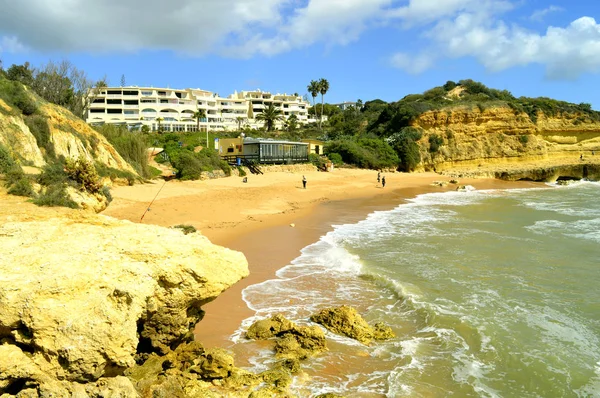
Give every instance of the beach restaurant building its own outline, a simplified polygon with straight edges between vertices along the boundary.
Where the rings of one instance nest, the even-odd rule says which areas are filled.
[[[309,147],[308,143],[267,139],[244,137],[236,138],[215,139],[215,148],[219,153],[222,158],[232,164],[243,164],[243,160],[255,162],[261,164],[288,164],[308,162]]]

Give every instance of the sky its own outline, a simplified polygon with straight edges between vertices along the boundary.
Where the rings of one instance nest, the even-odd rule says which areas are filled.
[[[127,85],[179,88],[200,88],[226,96],[236,91],[259,89],[272,92],[306,94],[310,80],[328,79],[330,88],[324,99],[327,103],[380,99],[391,102],[413,93],[420,93],[450,80],[473,79],[493,88],[510,90],[515,96],[544,96],[576,103],[587,102],[600,111],[600,20],[600,0],[209,0],[0,0],[0,55],[4,68],[27,61],[35,67],[41,67],[50,61],[68,60],[94,80],[107,76],[110,85],[120,86],[122,75]]]

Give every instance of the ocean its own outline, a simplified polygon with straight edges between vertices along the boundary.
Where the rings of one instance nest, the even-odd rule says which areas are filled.
[[[251,356],[252,370],[260,371],[275,361],[268,345],[247,341],[242,337],[244,329],[254,321],[280,313],[299,324],[309,324],[308,317],[322,308],[346,304],[355,307],[369,323],[384,322],[393,328],[396,338],[366,346],[348,338],[327,332],[329,351],[302,363],[307,376],[296,378],[292,389],[298,396],[309,397],[328,392],[357,397],[600,397],[600,183],[577,182],[566,186],[550,186],[546,188],[435,193],[421,195],[389,211],[377,211],[358,223],[337,225],[317,242],[303,249],[301,255],[277,273],[277,278],[245,288],[243,298],[256,315],[246,321],[233,338],[237,345],[245,345]]]

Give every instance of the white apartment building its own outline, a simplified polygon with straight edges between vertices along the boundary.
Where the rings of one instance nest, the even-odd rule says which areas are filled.
[[[200,119],[199,127],[200,131],[215,130],[235,130],[243,126],[262,127],[263,123],[254,118],[270,103],[282,110],[284,120],[295,114],[300,125],[315,121],[308,118],[308,109],[310,104],[297,95],[273,94],[259,90],[237,92],[224,99],[217,94],[199,89],[178,89],[130,86],[127,87],[105,87],[91,97],[86,121],[91,124],[114,124],[125,125],[131,129],[137,129],[146,124],[153,131],[159,130],[159,124],[163,131],[197,131],[197,121],[193,115],[198,110],[205,110],[206,118]],[[285,121],[280,121],[277,125],[279,129]]]

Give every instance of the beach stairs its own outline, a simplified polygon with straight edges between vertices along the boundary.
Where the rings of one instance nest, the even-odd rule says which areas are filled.
[[[263,174],[257,163],[246,159],[242,159],[242,164],[248,168],[252,174]]]

